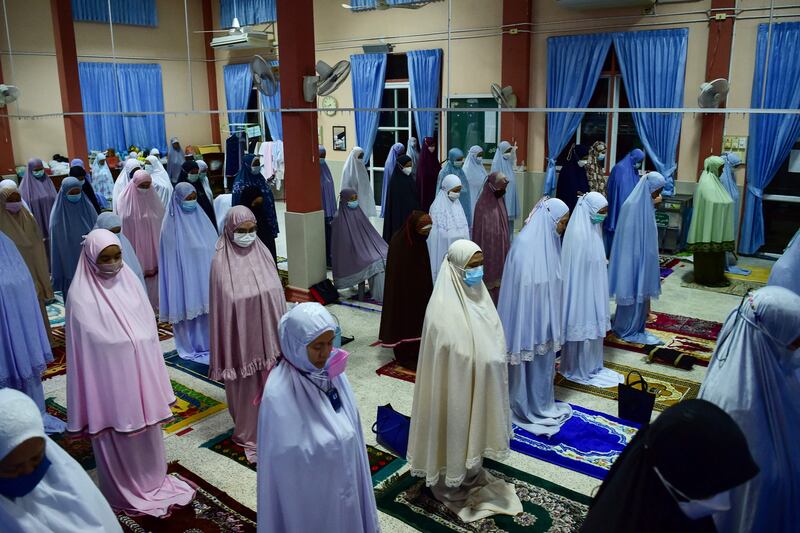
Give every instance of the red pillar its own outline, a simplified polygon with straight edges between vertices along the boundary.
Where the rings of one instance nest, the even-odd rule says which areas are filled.
[[[518,102],[518,107],[528,107],[530,88],[531,43],[530,24],[532,20],[532,0],[503,0],[503,17],[504,33],[502,39],[502,69],[501,76],[502,86],[512,86]],[[526,113],[501,113],[501,138],[517,144],[517,161],[521,164],[523,160],[530,166],[527,156],[528,134],[528,117]]]
[[[0,115],[0,173],[5,174],[15,174],[15,165],[11,133],[10,122],[6,114]],[[4,83],[2,65],[0,62],[0,84]],[[3,113],[8,113],[8,106],[3,111]]]
[[[82,106],[77,57],[73,20],[70,0],[51,0],[51,9],[55,42],[57,65],[63,113],[82,113]],[[67,153],[72,157],[86,158],[88,154],[88,150],[84,124],[84,117],[80,115],[64,116],[64,123],[67,146]]]
[[[711,9],[723,9],[727,11],[712,11],[712,18],[709,23],[709,31],[706,66],[706,82],[719,78],[729,79],[734,24],[736,0],[712,0]],[[704,114],[702,119],[697,178],[704,167],[704,160],[712,154],[717,154],[721,153],[725,120],[725,114]],[[725,101],[719,106],[722,108],[726,107]],[[716,19],[715,16],[725,16],[721,19]]]
[[[210,45],[210,33],[203,37],[205,40],[205,55],[207,76],[209,103],[209,110],[216,111],[219,109],[218,102],[215,57],[214,49]],[[202,5],[203,27],[204,31],[209,31],[213,29],[213,20],[211,0],[202,0]],[[209,114],[211,124],[212,142],[215,144],[221,144],[220,123],[219,115],[215,113]]]

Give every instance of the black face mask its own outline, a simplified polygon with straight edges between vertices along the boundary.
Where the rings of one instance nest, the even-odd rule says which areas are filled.
[[[506,191],[507,190],[504,189],[500,190],[495,190],[494,192],[494,196],[499,199],[500,198],[501,198],[505,195]]]

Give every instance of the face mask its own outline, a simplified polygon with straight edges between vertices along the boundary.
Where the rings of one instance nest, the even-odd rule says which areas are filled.
[[[448,193],[448,197],[453,201],[454,201],[458,200],[460,196],[460,192],[455,192],[451,191],[449,192]]]
[[[111,263],[101,264],[97,264],[98,268],[99,274],[104,277],[109,278],[113,277],[122,269],[123,265],[122,258],[119,261]]]
[[[511,157],[511,153],[505,153],[504,155],[503,153],[503,157],[505,160],[509,160]]]
[[[408,176],[411,174],[413,169],[410,167],[406,167],[402,168],[402,170],[403,173]]]
[[[599,224],[603,222],[606,218],[608,214],[595,213],[590,216],[591,222],[594,224]]]
[[[463,160],[458,160],[460,161],[456,161],[454,164],[456,168],[461,168],[463,165]]]
[[[634,163],[634,168],[636,169],[640,169],[641,167],[641,162],[636,162],[638,163]]]
[[[44,170],[37,170],[33,171],[33,176],[39,179],[42,179],[45,175],[45,174]]]
[[[7,202],[6,205],[6,210],[11,213],[15,214],[19,212],[22,206],[23,205],[21,201],[17,201],[19,202]]]
[[[148,172],[148,173],[152,173],[153,169],[153,166],[151,165],[145,165],[144,170]]]
[[[654,470],[685,516],[693,520],[709,516],[715,513],[727,511],[731,508],[730,497],[730,490],[719,493],[705,499],[692,499],[671,484],[663,477],[658,468],[654,467]],[[682,501],[677,498],[679,497],[689,501]]]
[[[422,232],[429,231],[432,229],[432,224],[428,224],[424,226],[421,229]]]
[[[206,174],[205,172],[202,172],[198,173],[198,178],[200,179],[204,179],[206,178]]]
[[[81,193],[77,193],[79,194],[67,194],[66,197],[68,201],[72,203],[76,203],[80,201],[81,197]]]
[[[603,162],[605,158],[605,154],[603,153],[597,155],[597,160]]]
[[[494,193],[495,198],[501,198],[506,194],[506,190],[504,189],[500,190],[495,190]]]
[[[251,232],[245,233],[234,233],[233,242],[237,245],[243,248],[246,248],[250,246],[256,241],[257,235],[255,231]]]
[[[190,213],[196,210],[197,206],[197,200],[185,200],[181,201],[181,209],[185,212]]]
[[[353,201],[348,201],[347,204],[348,208],[352,209],[356,209],[357,208],[359,204],[358,200],[351,200]]]
[[[662,201],[662,196],[660,195],[653,199],[653,204],[656,205],[660,204]]]
[[[12,478],[0,478],[0,494],[12,500],[16,498],[26,496],[39,484],[46,474],[51,464],[48,458],[45,456],[36,468],[29,474]]]
[[[196,182],[199,178],[199,174],[193,174],[189,173],[187,177],[188,181],[192,183]]]
[[[578,166],[582,168],[586,166],[587,162],[586,160],[579,160],[577,163]]]
[[[467,286],[472,287],[478,284],[482,281],[483,275],[483,266],[480,266],[472,268],[468,268],[464,270],[464,281]]]
[[[429,146],[428,149],[430,153],[434,153],[436,149],[435,146]]]
[[[146,193],[149,191],[149,187],[147,188],[137,187],[137,191],[140,193]]]
[[[326,363],[326,368],[329,378],[332,379],[342,374],[346,368],[348,359],[350,354],[347,351],[339,349],[334,349],[331,354]]]

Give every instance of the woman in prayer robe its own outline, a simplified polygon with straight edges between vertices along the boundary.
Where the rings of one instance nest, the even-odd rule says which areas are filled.
[[[210,344],[209,333],[209,284],[211,263],[215,253],[217,230],[198,208],[196,190],[190,183],[178,182],[161,228],[158,262],[159,266],[159,320],[172,323],[177,353],[182,358],[208,365]]]
[[[607,178],[605,175],[605,161],[607,149],[606,144],[602,141],[596,141],[591,147],[589,151],[587,164],[584,168],[586,172],[590,191],[597,192],[604,196],[606,195]]]
[[[258,236],[267,247],[277,264],[277,254],[275,241],[279,233],[279,228],[273,193],[260,172],[261,167],[259,159],[250,155],[246,155],[233,185],[232,194],[232,205],[243,205],[249,208],[256,217],[258,226]]]
[[[437,154],[437,145],[434,137],[425,137],[423,140],[423,145],[419,153],[419,159],[415,170],[417,190],[420,198],[420,205],[423,210],[429,210],[437,195],[437,191],[436,184],[441,167]]]
[[[45,172],[41,159],[35,158],[28,161],[26,174],[19,187],[19,191],[23,200],[29,205],[31,212],[39,227],[43,238],[46,252],[49,260],[50,246],[49,242],[50,218],[57,194],[56,190],[50,178]]]
[[[142,168],[141,163],[135,159],[127,159],[123,165],[123,167],[114,184],[112,206],[115,212],[119,213],[117,207],[120,198],[135,173]]]
[[[724,166],[720,181],[723,186],[730,196],[733,202],[733,231],[734,241],[738,234],[740,206],[739,201],[740,195],[736,179],[736,169],[745,165],[738,156],[738,154],[727,152],[721,155],[724,162]],[[735,252],[726,252],[726,270],[732,273],[746,275],[750,274],[751,270],[735,267],[737,260]]]
[[[725,253],[733,251],[735,247],[733,226],[734,222],[734,202],[718,177],[723,173],[725,162],[721,157],[711,156],[706,159],[704,169],[694,194],[693,211],[687,239],[688,250],[693,252],[694,281],[699,284],[709,286],[725,286],[730,283],[725,276],[726,260]]]
[[[567,158],[567,162],[563,165],[558,177],[556,196],[564,202],[572,212],[573,211],[579,197],[589,192],[589,184],[586,169],[588,162],[589,150],[586,146],[579,144],[574,144]]]
[[[609,265],[609,294],[616,298],[617,308],[612,324],[613,332],[624,341],[646,345],[664,344],[658,337],[645,331],[651,299],[658,298],[661,292],[657,226],[655,221],[654,204],[661,201],[660,195],[665,183],[664,177],[656,172],[650,172],[641,179],[620,209]]]
[[[154,155],[150,155],[146,158],[145,169],[151,175],[153,187],[160,199],[166,211],[168,207],[174,188],[169,176],[158,157]]]
[[[154,310],[158,310],[159,285],[158,258],[160,231],[164,215],[164,209],[158,196],[152,188],[152,178],[145,170],[139,170],[134,174],[133,178],[120,196],[116,210],[122,222],[122,233],[127,237],[136,253],[138,259],[143,271],[148,297]]]
[[[472,211],[473,203],[471,199],[469,184],[462,168],[464,161],[464,154],[459,148],[451,148],[448,153],[448,158],[445,162],[438,176],[437,183],[437,190],[441,189],[441,184],[444,178],[449,175],[455,175],[460,179],[462,187],[459,199],[465,214],[469,227],[472,228],[473,219],[472,218]]]
[[[181,173],[179,176],[178,183],[184,182],[190,184],[194,189],[196,193],[196,200],[198,205],[210,220],[216,232],[217,222],[213,206],[213,198],[207,196],[206,192],[200,179],[200,172],[199,165],[193,160],[184,162]]]
[[[99,229],[90,232],[86,237],[72,290],[66,304],[69,311],[66,321],[67,379],[68,431],[85,432],[91,437],[100,489],[114,509],[132,514],[137,513],[158,517],[167,515],[173,505],[186,506],[194,496],[194,489],[179,477],[168,475],[163,432],[160,424],[172,416],[170,405],[176,401],[163,358],[155,320],[146,294],[137,278],[122,260],[120,242],[110,231]]]
[[[501,321],[480,278],[482,258],[480,247],[470,241],[460,240],[452,244],[441,266],[442,272],[436,282],[425,316],[415,385],[407,456],[412,475],[424,478],[433,495],[464,522],[471,522],[496,514],[516,515],[523,510],[513,485],[493,477],[482,465],[484,457],[502,461],[508,454],[511,433],[505,341]]]
[[[335,186],[332,174],[326,160],[326,150],[323,145],[319,145],[320,168],[320,172],[322,203],[325,221],[326,262],[326,265],[330,268],[332,264],[331,251],[331,223],[336,213],[336,201]]]
[[[383,302],[384,276],[388,246],[375,229],[360,208],[360,199],[355,190],[345,188],[340,193],[339,209],[332,223],[332,255],[334,284],[339,290],[359,285],[359,299],[364,299],[365,295],[364,281],[369,280],[372,300]]]
[[[4,533],[40,533],[47,532],[70,533],[122,533],[121,526],[108,503],[79,463],[57,444],[45,435],[41,413],[36,404],[28,397],[16,390],[5,388],[0,390],[0,482],[0,520]]]
[[[23,259],[31,275],[37,295],[39,306],[47,336],[51,339],[51,328],[45,304],[55,298],[51,282],[46,253],[40,230],[32,214],[22,207],[22,199],[17,189],[0,189],[0,231],[12,240]]]
[[[280,353],[278,324],[286,309],[285,296],[275,263],[269,251],[256,235],[256,218],[249,209],[243,206],[235,206],[230,211],[223,231],[216,244],[216,252],[211,267],[210,301],[211,341],[211,362],[209,372],[211,379],[225,382],[226,401],[235,426],[232,440],[244,448],[247,459],[252,463],[257,462],[258,406],[270,369],[275,365]]]
[[[198,174],[200,182],[207,197],[213,202],[214,197],[208,175],[208,166],[206,162],[201,159],[195,161],[197,165],[199,170]]]
[[[389,245],[386,272],[386,281],[379,336],[381,346],[393,349],[395,360],[402,366],[412,370],[416,370],[425,311],[433,289],[426,239],[432,227],[432,218],[422,211],[413,211],[401,229],[395,233]]]
[[[383,226],[383,238],[387,243],[391,242],[393,236],[405,223],[410,213],[419,208],[418,195],[414,181],[411,176],[412,168],[411,157],[402,154],[397,160],[392,176],[391,183],[388,194]]]
[[[461,181],[458,177],[450,175],[444,178],[436,199],[431,206],[430,213],[433,223],[427,242],[431,264],[432,281],[435,285],[442,261],[445,257],[450,246],[453,242],[463,239],[469,240],[469,228],[463,208],[458,200],[462,189]]]
[[[97,194],[105,199],[107,206],[111,206],[113,197],[114,179],[110,169],[107,163],[105,154],[101,152],[95,156],[95,160],[91,167],[92,179],[92,186]]]
[[[800,295],[800,228],[790,241],[781,257],[776,261],[772,268],[768,281],[768,285],[782,286]]]
[[[70,164],[71,164],[69,175],[78,179],[81,185],[83,192],[94,208],[97,214],[107,207],[105,199],[101,196],[97,195],[92,184],[92,176],[88,175],[83,162],[81,159],[73,159]]]
[[[622,207],[628,197],[640,181],[639,169],[644,158],[644,152],[637,148],[632,151],[613,167],[607,182],[608,215],[604,222],[605,240],[606,250],[610,252]]]
[[[569,210],[563,201],[545,197],[534,209],[529,220],[513,243],[505,266],[504,281],[500,291],[498,310],[505,334],[505,345],[509,367],[510,404],[513,422],[533,434],[551,436],[557,433],[573,412],[569,404],[555,401],[554,391],[555,359],[564,339],[562,320],[562,273],[560,267],[561,244],[560,239],[569,218]]]
[[[580,198],[565,233],[561,253],[561,270],[563,282],[563,304],[562,325],[564,329],[564,339],[558,372],[573,382],[601,387],[613,387],[623,381],[623,376],[613,370],[604,368],[603,343],[610,326],[610,313],[607,262],[603,240],[602,224],[608,212],[608,202],[600,193],[592,191]]]
[[[5,179],[0,181],[0,190],[8,189],[11,192],[16,193],[20,198],[19,200],[14,200],[14,202],[21,202],[21,207],[31,213],[30,207],[25,200],[21,199],[21,195],[20,195],[18,186],[16,181],[12,179]],[[15,206],[11,208],[17,208]]]
[[[185,157],[177,136],[170,139],[170,145],[167,158],[167,167],[166,169],[171,181],[173,184],[177,183],[179,177],[182,170],[182,166],[185,161]]]
[[[494,156],[491,168],[491,172],[501,172],[506,176],[509,181],[506,190],[505,199],[507,212],[509,219],[509,235],[513,240],[515,222],[521,213],[517,191],[515,174],[514,169],[516,165],[516,147],[511,145],[508,141],[501,141]]]
[[[416,169],[418,162],[420,153],[419,152],[419,147],[417,139],[414,137],[409,137],[406,153],[412,160],[412,176],[416,181]]]
[[[98,215],[82,190],[78,178],[68,177],[61,182],[60,192],[54,205],[50,219],[50,243],[51,271],[54,290],[61,291],[66,301],[69,288],[76,270],[81,252],[81,245],[84,237],[93,227]]]
[[[494,302],[497,306],[504,266],[510,247],[510,242],[508,234],[508,219],[504,197],[508,183],[507,179],[502,173],[494,172],[489,175],[475,209],[474,227],[472,232],[473,240],[483,251],[484,257],[484,273],[483,280]]]
[[[347,353],[332,347],[338,323],[324,307],[316,303],[301,303],[284,315],[279,326],[282,360],[271,372],[265,386],[259,412],[258,439],[258,529],[259,533],[290,532],[377,533],[380,529],[369,465],[356,402],[344,371]]]
[[[472,146],[469,150],[463,166],[463,171],[466,177],[470,194],[471,204],[471,212],[468,220],[474,220],[474,214],[476,205],[482,192],[487,179],[487,173],[483,163],[483,148],[479,146]]]
[[[798,499],[800,492],[800,456],[796,446],[800,439],[800,366],[800,295],[782,287],[768,286],[746,295],[739,307],[729,315],[719,335],[715,352],[698,397],[713,403],[730,415],[743,431],[754,459],[760,470],[759,475],[733,490],[730,496],[730,508],[713,516],[720,533],[732,533],[744,531],[786,533],[796,531],[800,518]]]
[[[752,478],[758,473],[744,436],[734,420],[722,410],[707,401],[691,399],[682,401],[664,411],[651,425],[641,428],[614,463],[594,499],[581,529],[581,533],[636,533],[640,532],[663,533],[716,533],[712,513],[727,507],[730,490]]]
[[[384,165],[382,185],[381,210],[380,217],[384,218],[387,206],[388,198],[391,182],[398,159],[398,158],[406,152],[405,146],[401,143],[395,143],[390,149]]]
[[[361,209],[367,217],[376,217],[377,213],[372,186],[370,183],[369,174],[365,165],[364,158],[364,150],[357,146],[352,149],[345,163],[343,170],[341,186],[342,190],[349,189],[356,191],[359,197],[359,205]]]
[[[44,393],[40,377],[53,358],[50,343],[31,274],[20,253],[10,238],[0,231],[0,266],[4,275],[0,278],[0,361],[0,388],[7,387],[19,390],[29,396],[36,404],[45,422],[45,428],[48,433],[62,433],[66,426],[62,421],[46,413]]]
[[[122,222],[119,216],[111,212],[103,212],[98,216],[93,229],[105,229],[110,231],[115,234],[120,241],[121,245],[123,261],[134,273],[140,280],[146,291],[146,286],[141,265],[130,242],[121,231]]]

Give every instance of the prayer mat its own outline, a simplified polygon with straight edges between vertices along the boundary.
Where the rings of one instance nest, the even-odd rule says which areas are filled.
[[[682,287],[733,295],[740,297],[744,296],[748,291],[763,288],[765,284],[753,280],[734,278],[729,277],[730,284],[723,287],[712,287],[694,283],[693,278],[693,273],[689,272],[683,278],[681,285]],[[726,276],[732,276],[727,273]]]
[[[174,336],[172,326],[170,323],[166,323],[158,322],[157,327],[159,337],[159,341],[163,341],[171,338]]]
[[[587,513],[591,498],[554,483],[485,458],[483,464],[494,476],[514,485],[523,506],[523,512],[516,516],[497,515],[469,523],[462,522],[458,517],[432,496],[423,479],[413,477],[407,472],[397,480],[376,491],[376,501],[379,509],[418,530],[434,533],[455,532],[461,533],[478,532],[568,532],[579,531]]]
[[[84,470],[89,470],[94,469],[96,465],[90,438],[84,435],[80,435],[72,436],[67,433],[49,435],[50,438],[66,451],[69,455],[79,463]],[[66,408],[59,404],[52,397],[47,399],[45,403],[47,413],[65,422],[67,421],[67,412]]]
[[[674,257],[661,255],[663,256],[659,256],[660,270],[660,277],[662,281],[674,272],[673,267],[677,266],[680,262],[680,259]]]
[[[771,267],[746,266],[742,267],[752,271],[749,275],[734,274],[726,271],[725,275],[728,279],[735,280],[747,281],[755,283],[767,284],[771,271]]]
[[[378,485],[394,474],[406,464],[405,460],[370,445],[366,445],[371,473],[373,486]],[[232,440],[232,429],[202,444],[201,447],[206,448],[232,460],[253,471],[257,471],[257,465],[250,463],[247,459],[243,448]]]
[[[415,371],[405,368],[399,364],[396,360],[393,360],[376,370],[376,374],[396,378],[407,382],[414,383],[416,374]]]
[[[256,512],[244,506],[196,474],[177,463],[169,463],[168,472],[189,482],[196,487],[196,495],[192,502],[184,507],[173,507],[168,517],[157,518],[145,515],[133,517],[120,513],[117,517],[124,531],[132,533],[162,532],[179,533],[203,533],[207,532],[244,533],[256,532],[257,517]]]
[[[171,379],[171,384],[177,401],[170,407],[174,416],[162,425],[164,431],[169,434],[174,433],[186,427],[194,424],[220,411],[227,409],[227,405],[179,383]]]
[[[66,374],[66,348],[63,346],[52,346],[53,361],[47,365],[47,366],[41,377],[42,381],[46,380],[53,377]]]
[[[46,309],[51,328],[64,325],[65,321],[65,309],[64,304],[60,299],[50,304],[46,305]],[[56,293],[60,296],[61,293]]]
[[[511,449],[523,454],[603,480],[611,466],[634,436],[638,430],[639,425],[607,414],[570,404],[573,410],[572,417],[563,424],[559,432],[551,437],[535,435],[516,425],[512,425],[513,433]]]
[[[606,361],[604,366],[625,376],[631,371],[637,371],[642,375],[650,388],[658,391],[654,407],[655,410],[661,411],[681,401],[696,398],[700,388],[700,383],[654,372]],[[568,380],[557,372],[555,379],[556,385],[610,399],[617,400],[618,396],[618,390],[616,385],[608,388],[602,388],[590,385],[579,384]]]
[[[60,325],[53,325],[51,320],[53,342],[53,346],[66,346],[65,330],[63,320]],[[159,337],[159,341],[163,341],[173,337],[172,324],[157,322],[157,329]]]
[[[184,359],[179,356],[177,350],[173,350],[164,354],[165,362],[167,366],[180,370],[192,376],[205,382],[219,387],[224,389],[224,382],[213,380],[208,377],[209,367],[208,365]]]

